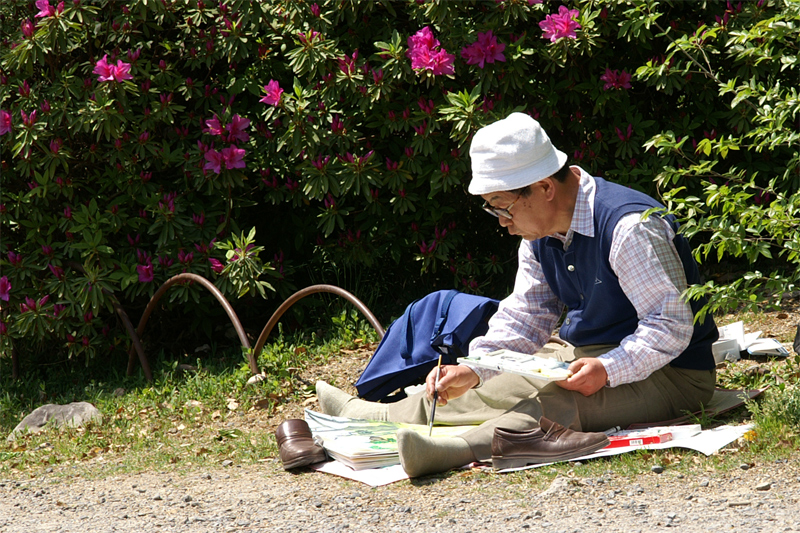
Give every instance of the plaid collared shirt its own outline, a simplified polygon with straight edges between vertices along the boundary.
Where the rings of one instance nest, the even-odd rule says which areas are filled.
[[[675,235],[669,224],[656,215],[643,220],[640,213],[631,213],[621,219],[614,230],[609,260],[622,288],[637,312],[639,323],[634,333],[622,339],[620,346],[597,358],[604,364],[611,386],[643,380],[656,370],[666,365],[686,349],[693,333],[693,315],[689,304],[681,298],[681,292],[687,288],[685,273],[673,241]],[[503,348],[524,353],[537,353],[548,340],[555,328],[564,308],[545,281],[541,266],[534,257],[528,244],[523,242],[518,251],[519,265],[513,292],[501,302],[498,311],[490,320],[487,334],[472,341],[469,353],[486,353]],[[581,168],[580,186],[570,227],[566,235],[551,235],[563,242],[566,250],[576,232],[589,237],[594,237],[594,210],[595,180]],[[471,367],[483,381],[497,375],[496,371]]]

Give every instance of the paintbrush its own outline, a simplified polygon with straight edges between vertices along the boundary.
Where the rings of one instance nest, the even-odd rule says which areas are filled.
[[[434,391],[433,395],[429,425],[429,438],[432,434],[432,430],[435,412],[436,407],[438,398],[438,390],[442,357],[442,355],[440,352],[438,360],[436,374]]]

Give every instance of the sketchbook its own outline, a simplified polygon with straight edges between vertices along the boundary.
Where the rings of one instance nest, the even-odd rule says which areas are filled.
[[[427,437],[429,430],[428,425],[411,424],[366,420],[332,416],[306,409],[305,418],[315,438],[320,440],[322,445],[331,457],[355,470],[359,470],[396,465],[400,463],[396,435],[398,430],[402,428],[411,429]],[[455,437],[475,427],[473,426],[434,426],[431,437]]]
[[[503,349],[480,355],[472,355],[458,359],[458,362],[472,366],[486,368],[503,372],[512,373],[547,381],[558,381],[567,379],[572,375],[568,368],[569,364],[553,359]]]

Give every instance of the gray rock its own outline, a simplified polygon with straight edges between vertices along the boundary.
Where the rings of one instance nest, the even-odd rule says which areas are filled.
[[[560,493],[564,493],[568,491],[569,487],[569,483],[568,479],[564,477],[559,475],[554,479],[549,488],[540,494],[540,497],[546,498]]]
[[[41,431],[49,424],[59,427],[79,427],[91,421],[102,424],[103,417],[101,412],[94,406],[87,402],[74,402],[66,405],[48,404],[39,407],[29,414],[18,424],[7,438],[8,441],[14,441],[17,435],[23,434],[24,432],[37,433]]]

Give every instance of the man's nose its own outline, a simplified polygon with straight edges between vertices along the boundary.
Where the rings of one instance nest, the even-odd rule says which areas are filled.
[[[512,219],[503,216],[499,216],[498,219],[499,224],[503,227],[507,227],[513,223]]]

